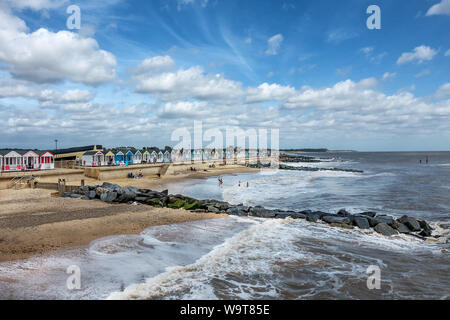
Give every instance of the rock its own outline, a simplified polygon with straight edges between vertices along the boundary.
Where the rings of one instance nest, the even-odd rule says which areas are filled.
[[[187,204],[187,201],[182,199],[179,199],[174,202],[170,203],[167,205],[169,209],[170,208],[175,209],[179,209],[183,207]]]
[[[132,190],[134,189],[129,187],[127,188],[123,188],[117,191],[118,196],[116,200],[118,202],[124,203],[129,202],[134,202],[136,196],[137,190]]]
[[[406,225],[410,230],[415,231],[420,231],[421,229],[419,222],[415,219],[411,217],[405,215],[403,216],[397,220],[397,221]]]
[[[424,220],[418,220],[420,226],[423,230],[430,231],[430,232],[434,229]]]
[[[219,213],[219,211],[216,207],[212,206],[207,206],[207,209],[206,209],[208,212]]]
[[[395,227],[396,225],[395,220],[390,216],[375,216],[377,217],[373,218],[368,217],[369,223],[371,227],[375,227],[377,225],[381,223],[384,223],[392,227]]]
[[[373,218],[377,215],[376,214],[375,212],[363,212],[359,214],[362,215],[367,216]]]
[[[425,237],[431,237],[432,233],[431,230],[422,230],[419,234],[420,236]]]
[[[380,223],[375,226],[375,231],[381,234],[386,236],[390,236],[398,234],[398,232],[391,227],[386,223]]]
[[[99,198],[102,194],[109,192],[109,190],[102,187],[98,187],[97,189],[96,187],[96,194]]]
[[[345,224],[349,225],[351,224],[351,220],[347,217],[334,216],[328,215],[329,216],[324,216],[320,219],[330,224]]]
[[[117,192],[108,192],[101,194],[100,199],[100,200],[104,202],[109,203],[113,202],[117,197]]]
[[[368,219],[364,217],[360,216],[354,216],[352,220],[354,226],[356,226],[361,229],[369,229],[370,227],[370,225]]]
[[[156,207],[163,207],[164,205],[159,198],[147,198],[147,201],[146,199],[145,204]]]
[[[274,218],[276,214],[274,211],[268,210],[262,207],[258,206],[256,207],[252,207],[249,212],[249,215],[252,216],[264,218]]]
[[[450,229],[450,223],[442,223],[438,225],[443,229],[447,230]]]
[[[317,222],[320,217],[322,217],[318,214],[313,212],[306,214],[306,220],[309,222]]]
[[[107,189],[109,191],[116,191],[121,189],[121,187],[119,185],[110,183],[108,182],[104,182],[101,186],[101,188]]]
[[[411,231],[407,226],[402,223],[398,223],[396,228],[399,233],[404,234],[409,234]]]
[[[81,199],[84,200],[89,200],[91,199],[87,196],[82,196]]]
[[[250,207],[246,206],[242,205],[244,204],[240,204],[237,206],[236,207],[245,212],[248,213],[250,209]]]
[[[340,216],[348,217],[352,215],[347,211],[344,209],[342,209],[338,211],[337,215]]]
[[[187,210],[193,210],[200,209],[200,202],[196,200],[195,200],[190,203],[185,204],[184,209]]]
[[[70,195],[71,198],[79,198],[82,196],[80,194],[72,193]]]
[[[235,207],[228,209],[226,212],[227,214],[237,216],[247,216],[248,214],[247,212],[241,209],[239,208],[241,207]]]

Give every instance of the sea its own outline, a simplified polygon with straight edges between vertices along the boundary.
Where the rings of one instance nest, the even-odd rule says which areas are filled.
[[[0,263],[0,299],[252,299],[450,299],[450,245],[444,241],[425,241],[411,236],[401,235],[388,238],[370,230],[344,229],[292,219],[281,220],[230,216],[226,218],[199,221],[148,228],[139,235],[121,235],[94,240],[89,246],[62,251],[21,261]],[[319,163],[294,163],[288,165],[363,170],[363,173],[336,171],[266,171],[222,176],[223,185],[219,185],[217,177],[189,180],[161,186],[173,194],[179,193],[197,198],[223,200],[234,204],[300,211],[309,209],[334,213],[343,208],[352,213],[371,211],[396,217],[407,215],[427,220],[435,228],[434,233],[448,238],[448,230],[438,227],[450,222],[450,152],[345,152],[341,153],[314,153],[302,154],[320,159]],[[67,283],[74,265],[80,273],[80,289],[73,290]],[[379,284],[374,287],[374,275]]]

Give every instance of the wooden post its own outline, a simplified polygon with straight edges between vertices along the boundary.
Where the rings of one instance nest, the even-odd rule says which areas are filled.
[[[85,181],[83,178],[81,181],[81,185],[82,187],[85,186]]]

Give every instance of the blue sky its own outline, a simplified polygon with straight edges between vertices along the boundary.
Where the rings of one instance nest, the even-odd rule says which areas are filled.
[[[0,141],[3,147],[51,147],[55,138],[59,139],[62,147],[96,143],[107,145],[174,145],[170,135],[179,127],[192,128],[193,120],[202,120],[206,129],[230,127],[280,129],[280,143],[283,148],[306,147],[326,147],[332,149],[382,150],[448,150],[450,107],[450,0],[376,1],[351,0],[339,1],[275,1],[191,0],[111,1],[19,0],[0,0],[0,51],[0,123],[6,130]],[[68,30],[66,8],[73,3],[81,8],[81,30]],[[381,30],[369,30],[366,25],[368,6],[374,4],[381,8]]]

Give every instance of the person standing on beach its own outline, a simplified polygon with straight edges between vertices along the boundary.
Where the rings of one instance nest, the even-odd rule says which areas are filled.
[[[426,156],[426,164],[430,163],[429,162],[429,158],[430,157]]]
[[[249,188],[249,182],[247,182],[246,187]]]

